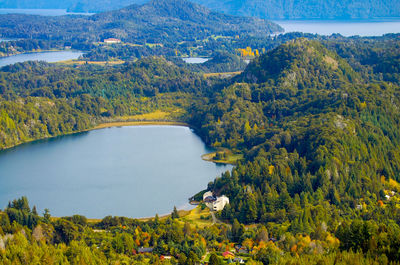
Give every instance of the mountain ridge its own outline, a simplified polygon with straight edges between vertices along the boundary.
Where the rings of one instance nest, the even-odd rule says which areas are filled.
[[[157,0],[141,5],[132,5],[118,10],[101,13],[91,16],[72,16],[50,17],[14,14],[0,15],[0,34],[4,37],[67,40],[79,39],[83,41],[102,41],[106,38],[114,37],[129,42],[139,42],[162,43],[207,38],[213,35],[220,35],[233,37],[239,35],[248,35],[263,36],[284,30],[278,25],[262,19],[232,16],[215,12],[199,5],[185,0]]]
[[[366,1],[352,0],[344,2],[336,0],[326,1],[319,1],[313,0],[299,1],[291,0],[287,1],[279,0],[270,0],[266,1],[252,0],[237,1],[227,0],[218,1],[214,0],[194,0],[195,2],[203,5],[213,10],[223,12],[227,14],[245,16],[252,16],[267,19],[355,19],[386,18],[400,17],[400,2],[395,0],[370,0]],[[60,2],[41,0],[37,1],[31,0],[4,0],[0,2],[0,8],[57,8],[66,9],[72,12],[100,12],[113,10],[125,7],[131,4],[142,4],[149,1],[144,0],[120,0],[116,1],[104,0],[95,1],[85,0],[65,0]]]

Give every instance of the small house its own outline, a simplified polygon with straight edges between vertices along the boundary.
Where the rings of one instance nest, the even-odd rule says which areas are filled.
[[[219,211],[223,210],[226,205],[229,204],[229,198],[224,195],[220,196],[222,197],[217,197],[216,201],[213,202],[213,208],[211,208],[215,211]]]
[[[245,263],[243,259],[239,257],[238,257],[234,259],[233,262],[241,264],[244,264]]]
[[[216,199],[216,198],[212,196],[208,196],[210,197],[206,197],[203,201],[206,203],[211,203],[217,200]]]
[[[222,256],[227,259],[231,258],[232,260],[235,256],[232,252],[228,251],[226,251],[222,253]]]
[[[238,250],[238,253],[243,254],[247,254],[250,252],[246,249],[248,248],[242,247]]]
[[[121,40],[120,39],[112,38],[107,38],[109,39],[104,39],[104,40],[103,42],[107,44],[112,44],[121,43]]]

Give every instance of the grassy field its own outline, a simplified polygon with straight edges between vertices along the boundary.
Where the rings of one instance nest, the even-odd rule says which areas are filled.
[[[139,121],[148,120],[146,121],[153,120],[163,120],[168,119],[171,114],[171,112],[161,111],[162,110],[158,110],[150,113],[127,116],[122,116],[121,119],[124,120],[141,120]]]
[[[114,127],[129,126],[134,126],[153,125],[168,125],[173,126],[171,125],[182,126],[188,126],[188,124],[182,122],[166,121],[117,121],[119,122],[114,122],[104,123],[100,124],[93,128],[94,130],[99,129]]]
[[[114,118],[117,121],[161,121],[159,120],[166,121],[175,121],[177,120],[185,114],[185,110],[181,108],[170,108],[172,109],[164,110],[158,110],[148,113],[134,115],[126,116],[122,116]],[[148,98],[144,97],[142,99],[144,102],[148,100]]]
[[[183,222],[181,223],[187,222],[192,225],[202,228],[203,227],[209,226],[213,224],[211,216],[210,211],[207,207],[203,211],[200,206],[197,206],[196,208],[190,211],[184,216],[180,215],[179,221]]]
[[[111,127],[127,126],[144,125],[171,125],[186,126],[190,126],[186,123],[177,121],[174,117],[178,117],[185,113],[183,109],[177,108],[169,111],[165,111],[157,110],[153,112],[149,113],[135,115],[115,117],[111,120],[105,121],[92,129],[99,129]]]
[[[158,46],[163,47],[164,45],[160,43],[146,43],[145,45],[151,48],[156,47]]]
[[[204,76],[205,78],[214,77],[218,77],[223,78],[230,77],[241,74],[243,72],[239,71],[237,72],[233,72],[217,73],[205,73]]]
[[[67,61],[63,61],[57,62],[57,64],[70,65],[82,65],[87,64],[100,65],[104,66],[105,65],[117,65],[125,63],[125,61],[121,60],[103,61],[93,61],[75,60],[65,60]]]
[[[202,159],[208,161],[224,164],[231,164],[235,165],[239,160],[243,159],[243,155],[241,154],[235,154],[231,151],[227,149],[222,149],[224,150],[219,150],[215,152],[210,153],[203,155],[202,154]],[[222,158],[216,159],[217,153],[224,154],[226,155]]]

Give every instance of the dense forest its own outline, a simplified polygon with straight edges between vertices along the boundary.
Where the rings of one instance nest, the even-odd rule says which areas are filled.
[[[103,119],[115,116],[126,116],[140,114],[158,110],[180,109],[188,105],[191,97],[207,89],[207,81],[201,76],[175,66],[163,58],[148,57],[133,63],[129,63],[116,67],[105,67],[89,65],[78,68],[54,65],[41,62],[25,62],[3,67],[0,73],[0,129],[0,150],[27,141],[86,130],[92,127]]]
[[[13,38],[29,38],[45,40],[58,40],[80,42],[88,42],[101,41],[112,37],[136,44],[150,43],[155,44],[175,43],[188,40],[203,39],[213,35],[218,36],[228,36],[232,37],[245,35],[264,36],[271,33],[284,31],[279,25],[262,19],[227,15],[215,12],[197,4],[184,0],[154,0],[143,5],[132,5],[119,10],[101,13],[90,16],[61,16],[51,17],[17,14],[0,15],[0,33],[2,37]]]
[[[213,223],[203,203],[196,208],[200,213],[193,222],[192,215],[174,210],[170,216],[136,220],[128,218],[107,216],[101,220],[88,220],[83,216],[52,218],[48,209],[41,214],[23,197],[10,202],[0,214],[0,263],[9,264],[51,263],[82,264],[104,263],[121,264],[226,264],[230,258],[223,259],[221,253],[234,250],[250,264],[400,264],[400,120],[399,35],[388,35],[377,38],[345,38],[341,36],[322,37],[291,34],[272,38],[251,37],[240,45],[254,58],[246,67],[243,63],[244,58],[233,44],[223,51],[216,50],[208,64],[187,66],[179,60],[152,56],[119,65],[73,65],[26,62],[0,68],[0,148],[7,148],[27,141],[86,130],[104,121],[159,110],[182,110],[176,119],[189,123],[208,145],[243,156],[234,169],[208,183],[207,190],[230,198],[230,204],[215,215],[221,222]],[[210,77],[201,73],[225,70],[230,66],[234,69],[245,69],[239,74],[229,78]]]

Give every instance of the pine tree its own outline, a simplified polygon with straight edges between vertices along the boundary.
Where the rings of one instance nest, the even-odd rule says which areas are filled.
[[[45,208],[44,210],[43,217],[44,215],[44,220],[46,223],[50,223],[50,217],[51,217],[49,209]]]
[[[32,209],[32,214],[34,215],[38,215],[37,210],[35,204]]]
[[[171,214],[171,218],[174,219],[179,218],[179,214],[175,205],[173,211]]]

